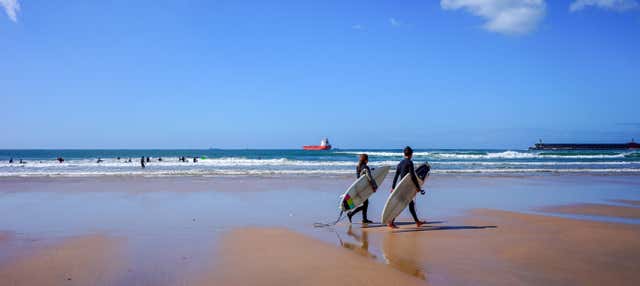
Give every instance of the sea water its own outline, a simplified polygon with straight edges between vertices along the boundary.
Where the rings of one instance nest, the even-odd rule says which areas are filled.
[[[386,165],[395,166],[402,158],[402,149],[308,151],[300,150],[210,150],[0,150],[0,177],[17,176],[29,177],[34,176],[93,176],[116,175],[169,176],[194,175],[211,176],[253,175],[258,176],[285,175],[318,175],[341,176],[353,175],[359,154],[368,153],[371,167]],[[414,151],[414,163],[429,162],[432,166],[433,173],[523,174],[567,173],[630,174],[640,174],[640,151],[613,150],[609,151],[540,151],[518,150],[470,150],[425,149]],[[140,157],[151,157],[145,168],[141,168]],[[55,160],[59,157],[65,158],[61,164]],[[186,162],[179,161],[179,157],[186,157]],[[12,157],[14,163],[8,163]]]

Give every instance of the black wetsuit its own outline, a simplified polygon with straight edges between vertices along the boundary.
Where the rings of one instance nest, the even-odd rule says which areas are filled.
[[[370,168],[366,165],[360,166],[359,164],[356,169],[356,178],[360,178],[361,175],[366,175],[368,178],[369,182],[375,190],[376,188],[377,190],[377,184],[372,176]],[[368,199],[363,202],[363,204],[352,211],[350,213],[351,216],[355,215],[357,212],[362,211],[362,213],[363,221],[367,221]]]
[[[420,190],[421,188],[417,178],[415,174],[413,162],[409,159],[405,158],[398,164],[392,186],[392,189],[395,189],[398,178],[404,178],[406,174],[410,174],[412,180],[417,190]],[[413,200],[409,204],[409,209],[412,216],[415,222],[419,222],[415,209],[415,204]]]

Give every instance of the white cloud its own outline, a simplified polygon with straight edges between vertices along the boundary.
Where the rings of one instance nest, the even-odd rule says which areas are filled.
[[[389,18],[389,21],[390,25],[395,26],[399,26],[402,24],[399,21],[394,18]]]
[[[631,10],[640,7],[640,4],[635,0],[575,0],[570,6],[570,11],[573,12],[579,11],[590,6],[592,6],[609,10],[617,11],[621,12]]]
[[[353,25],[352,28],[352,29],[359,30],[363,30],[364,28],[365,27],[359,24],[355,24],[357,25]]]
[[[441,9],[452,10],[464,9],[472,14],[487,19],[483,27],[490,31],[505,34],[524,34],[534,30],[539,22],[544,18],[546,10],[546,5],[545,0],[440,0]]]
[[[20,9],[20,5],[18,1],[19,0],[0,0],[0,5],[1,5],[5,8],[6,13],[11,20],[15,22],[17,21],[17,13]]]

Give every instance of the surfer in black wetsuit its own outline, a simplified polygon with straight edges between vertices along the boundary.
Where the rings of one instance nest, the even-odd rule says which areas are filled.
[[[368,161],[368,154],[361,154],[359,160],[358,164],[356,168],[356,175],[358,179],[361,176],[366,176],[374,192],[376,192],[378,187],[376,182],[373,177],[370,169],[367,165]],[[371,223],[373,222],[367,219],[368,199],[363,202],[363,204],[352,211],[348,212],[347,217],[351,223],[352,218],[357,212],[362,211],[362,223]]]
[[[145,166],[145,157],[143,157],[145,156],[141,157],[140,164],[141,162],[141,166],[144,170]]]
[[[416,188],[416,192],[422,192],[421,188],[414,170],[414,165],[411,160],[413,152],[412,148],[408,146],[403,149],[404,158],[397,166],[397,167],[392,186],[392,191],[395,189],[398,178],[402,179],[405,175],[409,174]],[[420,221],[417,216],[415,209],[415,204],[413,200],[409,204],[409,209],[412,216],[417,226],[419,227],[425,223],[424,221]],[[387,225],[392,228],[398,228],[393,221]]]

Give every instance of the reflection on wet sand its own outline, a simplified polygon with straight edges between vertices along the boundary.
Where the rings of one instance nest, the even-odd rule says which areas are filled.
[[[421,264],[418,255],[423,253],[421,244],[417,238],[417,234],[403,235],[398,235],[391,232],[386,232],[383,236],[382,246],[381,249],[386,263],[399,271],[406,273],[424,280],[426,280],[425,271],[421,268]]]
[[[335,232],[342,247],[351,251],[361,256],[379,260],[395,269],[423,280],[426,280],[426,275],[419,262],[417,254],[421,252],[416,248],[420,245],[414,235],[408,242],[405,238],[398,242],[401,237],[390,237],[394,234],[390,232],[383,233],[379,232],[371,233],[377,238],[382,237],[381,247],[370,249],[369,235],[370,229],[376,226],[364,226],[355,230],[350,224],[346,230],[346,234],[350,237],[354,239],[357,243],[350,242],[341,238],[339,231]],[[374,254],[375,252],[382,253],[381,258]],[[410,244],[413,248],[406,248],[406,243]],[[416,251],[404,251],[412,249]]]
[[[216,255],[216,261],[209,270],[202,272],[202,276],[197,278],[195,282],[186,285],[298,285],[321,286],[338,284],[357,285],[423,285],[425,282],[397,271],[367,257],[356,255],[332,245],[323,243],[286,229],[270,228],[247,228],[233,230],[224,235]],[[361,245],[353,244],[356,249],[361,249]]]
[[[376,258],[376,255],[375,255],[369,251],[369,243],[368,234],[366,231],[360,230],[360,235],[356,234],[353,230],[351,225],[349,225],[346,234],[355,239],[359,243],[357,244],[342,240],[338,232],[336,232],[341,246],[354,252],[360,255],[365,257]]]
[[[446,222],[444,221],[430,221],[425,225],[421,227],[415,227],[413,222],[400,221],[396,223],[402,228],[394,230],[389,230],[386,225],[380,224],[369,224],[358,227],[348,226],[344,232],[350,237],[345,239],[340,235],[341,231],[334,230],[342,247],[362,256],[375,259],[399,271],[423,280],[427,280],[426,267],[426,263],[429,259],[424,255],[429,252],[429,247],[434,247],[428,241],[427,232],[435,231],[470,230],[490,229],[498,227],[494,225],[481,225],[477,226],[469,225],[438,225]],[[350,238],[354,240],[358,243],[350,242]]]

